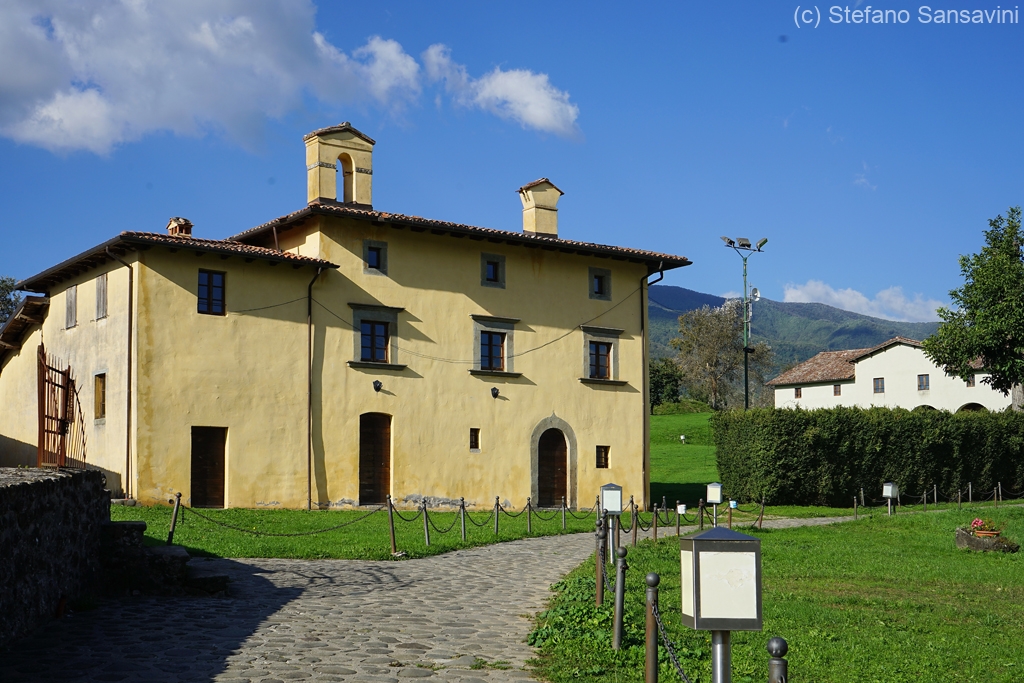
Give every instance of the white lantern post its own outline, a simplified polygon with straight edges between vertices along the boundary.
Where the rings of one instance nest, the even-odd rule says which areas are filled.
[[[713,526],[717,528],[717,505],[722,503],[722,485],[719,483],[711,483],[707,485],[706,496],[706,502],[713,505]]]
[[[888,512],[888,516],[892,516],[892,500],[898,498],[899,494],[898,486],[894,483],[890,482],[883,483],[883,497],[887,499]]]
[[[730,632],[736,630],[762,631],[762,580],[760,539],[726,529],[712,528],[680,539],[681,567],[682,623],[696,630],[710,630],[712,634],[712,683],[731,683]]]
[[[607,513],[611,526],[608,537],[611,542],[608,544],[609,561],[614,562],[617,541],[618,537],[616,533],[619,527],[619,518],[622,512],[622,487],[613,483],[609,483],[601,486],[600,493],[601,507],[603,511]]]

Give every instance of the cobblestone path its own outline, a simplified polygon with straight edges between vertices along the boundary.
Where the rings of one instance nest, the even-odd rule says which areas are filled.
[[[552,583],[586,559],[595,546],[592,533],[527,539],[409,561],[379,562],[340,560],[208,560],[202,565],[229,574],[232,580],[227,598],[171,598],[141,597],[104,600],[98,609],[73,614],[16,643],[0,657],[0,683],[111,682],[270,683],[292,681],[345,681],[349,683],[403,683],[400,679],[431,678],[440,683],[523,683],[532,677],[522,668],[534,652],[525,643],[532,615],[543,608]],[[766,520],[763,526],[777,528],[825,524],[853,519],[839,518]],[[672,526],[661,530],[663,536],[675,533]]]

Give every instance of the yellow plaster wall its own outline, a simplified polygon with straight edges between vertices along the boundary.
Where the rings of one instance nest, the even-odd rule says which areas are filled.
[[[50,292],[50,305],[41,329],[37,326],[26,337],[20,350],[9,355],[0,371],[0,439],[29,445],[0,448],[0,456],[7,455],[0,465],[35,464],[38,437],[37,346],[43,340],[47,352],[70,364],[76,377],[86,434],[86,459],[88,467],[101,469],[107,474],[107,487],[116,493],[123,490],[126,461],[126,406],[127,310],[128,282],[127,269],[117,263],[108,263],[62,283]],[[94,375],[98,373],[106,373],[106,418],[96,420],[94,416]],[[96,319],[96,277],[107,272],[107,317]],[[65,330],[67,290],[77,284],[77,326]],[[124,259],[131,263],[131,255]]]

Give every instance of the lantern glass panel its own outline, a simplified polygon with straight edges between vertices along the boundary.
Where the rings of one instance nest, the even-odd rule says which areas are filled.
[[[682,572],[681,577],[682,613],[691,617],[695,616],[694,611],[694,584],[692,551],[688,550],[681,550],[681,568]]]
[[[685,515],[687,510],[687,508],[686,504],[681,504],[677,506],[677,510],[678,514]]]
[[[707,619],[725,618],[730,619],[757,619],[757,609],[756,557],[754,553],[740,552],[701,552],[700,557],[700,585],[701,617]]]
[[[601,487],[600,491],[601,497],[601,508],[611,515],[619,515],[622,511],[622,487],[615,484],[610,483]]]
[[[899,495],[898,491],[898,487],[895,483],[888,482],[883,485],[883,497],[888,498],[895,498]]]
[[[722,500],[722,485],[719,483],[712,483],[707,485],[707,497],[706,502],[709,504],[721,504]]]

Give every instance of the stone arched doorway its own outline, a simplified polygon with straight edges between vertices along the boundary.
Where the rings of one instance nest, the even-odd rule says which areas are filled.
[[[563,495],[568,506],[577,508],[577,456],[576,439],[573,429],[564,421],[553,414],[537,423],[531,438],[531,494],[534,504],[541,507],[554,507],[561,504]]]
[[[564,434],[559,429],[551,428],[542,433],[538,445],[538,458],[537,481],[538,485],[537,502],[538,507],[553,507],[560,506],[563,498],[568,498],[568,449]]]

